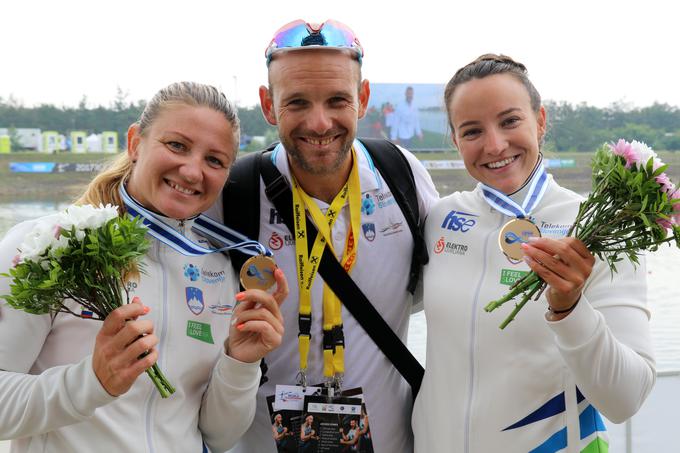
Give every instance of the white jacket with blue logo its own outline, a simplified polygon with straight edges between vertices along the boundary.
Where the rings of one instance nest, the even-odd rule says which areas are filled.
[[[131,293],[152,309],[144,318],[152,320],[159,340],[159,367],[177,390],[168,399],[162,399],[146,374],[141,374],[128,392],[116,399],[106,392],[93,372],[91,357],[96,336],[102,325],[101,321],[60,314],[53,319],[48,315],[31,315],[13,309],[0,300],[0,439],[14,439],[11,452],[202,452],[204,443],[215,453],[228,449],[250,425],[255,409],[255,399],[260,373],[258,364],[243,364],[225,355],[223,344],[227,336],[237,286],[228,260],[220,254],[197,257],[185,257],[152,238],[152,245],[144,261],[144,275]],[[8,232],[0,244],[0,273],[8,269],[20,243],[35,221],[20,223]],[[0,276],[0,294],[9,294],[9,278]],[[205,242],[190,231],[191,221],[184,224],[186,235],[196,241]],[[177,221],[167,222],[178,228]]]
[[[425,235],[431,260],[424,270],[424,300],[428,334],[425,378],[414,407],[412,419],[417,453],[445,452],[468,453],[506,452],[606,452],[609,446],[601,414],[618,423],[632,416],[644,401],[655,381],[655,370],[646,305],[646,271],[643,257],[636,271],[627,261],[617,264],[618,272],[612,279],[608,266],[598,259],[574,311],[561,321],[549,322],[544,318],[547,303],[543,295],[539,301],[530,301],[504,331],[498,327],[515,305],[512,301],[490,313],[483,311],[484,306],[507,292],[511,283],[529,269],[525,263],[512,264],[499,249],[498,236],[501,227],[510,219],[485,203],[479,185],[474,191],[451,194],[435,205],[428,216]],[[531,214],[544,237],[563,237],[574,220],[581,197],[559,186],[549,176],[549,185],[543,199]]]

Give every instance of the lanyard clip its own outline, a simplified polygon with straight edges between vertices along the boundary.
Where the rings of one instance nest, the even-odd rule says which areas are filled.
[[[300,387],[301,385],[304,391],[305,390],[307,386],[307,380],[306,371],[302,369],[300,369],[296,377],[297,383]]]
[[[342,386],[343,374],[338,373],[330,377],[328,377],[323,385],[326,387],[327,393],[329,398],[333,398],[336,393],[340,394],[342,390]]]

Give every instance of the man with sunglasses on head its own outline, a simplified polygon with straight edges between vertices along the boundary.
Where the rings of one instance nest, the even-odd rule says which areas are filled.
[[[340,22],[329,20],[319,25],[297,20],[280,28],[266,49],[269,85],[259,89],[262,111],[267,121],[278,128],[280,143],[259,157],[261,166],[275,168],[280,186],[277,190],[264,189],[268,184],[261,167],[258,228],[253,236],[273,249],[277,263],[292,281],[289,296],[282,306],[286,332],[280,349],[266,357],[268,381],[259,390],[256,420],[233,452],[276,452],[265,396],[273,395],[277,384],[302,384],[333,383],[337,390],[361,387],[371,422],[373,446],[375,452],[412,452],[413,444],[410,423],[413,396],[410,386],[360,323],[346,308],[347,300],[341,300],[325,282],[318,265],[325,246],[331,252],[395,335],[393,343],[406,343],[409,317],[414,307],[413,296],[408,289],[415,241],[404,214],[384,176],[377,169],[366,145],[356,138],[358,121],[366,114],[370,91],[369,82],[361,78],[362,47],[352,31]],[[438,195],[429,175],[417,159],[407,151],[385,142],[383,146],[394,147],[394,154],[412,174],[417,217],[422,221]],[[249,158],[236,161],[223,201],[228,210],[216,205],[210,213],[236,229],[243,223],[246,209],[232,213],[232,200],[245,200],[249,195],[237,178]],[[282,213],[271,200],[284,191],[293,200]],[[315,241],[307,241],[312,223],[319,230]],[[358,304],[359,317],[371,308]],[[283,221],[288,215],[290,219],[290,229]],[[249,180],[258,178],[248,169]]]

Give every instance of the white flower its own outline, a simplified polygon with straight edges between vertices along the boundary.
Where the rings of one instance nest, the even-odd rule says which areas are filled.
[[[655,160],[659,160],[657,155],[648,145],[643,142],[635,141],[630,142],[632,147],[639,157],[639,167],[645,167],[650,158]]]
[[[19,248],[19,257],[20,261],[30,260],[31,261],[38,261],[38,258],[45,253],[47,249],[53,245],[58,240],[54,233],[56,224],[55,217],[49,217],[38,222],[33,228],[25,237]]]
[[[108,204],[105,206],[101,205],[97,208],[91,205],[77,206],[73,205],[57,215],[41,219],[26,236],[19,248],[19,262],[28,261],[38,262],[48,249],[49,255],[55,257],[57,249],[65,249],[68,245],[68,239],[60,234],[61,230],[70,230],[72,226],[76,228],[75,237],[79,242],[85,238],[85,229],[92,229],[100,227],[110,220],[118,216],[117,206]]]
[[[91,205],[83,205],[81,206],[73,205],[69,207],[63,212],[59,214],[60,219],[59,224],[65,229],[69,230],[74,227],[78,230],[83,230],[89,228],[97,228],[103,225],[110,220],[118,216],[117,207],[109,204],[105,206],[101,205],[97,208]]]
[[[49,251],[49,256],[58,258],[62,254],[59,252],[62,252],[68,248],[69,242],[68,237],[59,235],[61,236],[53,242]]]

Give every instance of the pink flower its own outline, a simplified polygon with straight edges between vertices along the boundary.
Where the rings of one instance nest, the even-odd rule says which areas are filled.
[[[20,254],[16,254],[12,260],[12,266],[15,267],[20,263],[21,259],[21,258]]]
[[[674,225],[680,226],[680,201],[673,204],[673,210],[674,214],[671,216],[671,220]],[[676,189],[674,192],[669,195],[670,200],[676,200],[680,199],[680,189]]]
[[[656,220],[657,225],[658,224],[665,229],[668,230],[672,228],[673,224],[672,222],[666,219],[658,218]]]
[[[628,169],[634,164],[640,163],[640,159],[638,154],[630,143],[626,142],[624,139],[620,139],[615,145],[611,144],[609,145],[611,150],[613,154],[623,157],[626,162],[625,168]]]
[[[661,185],[660,192],[673,193],[675,190],[675,186],[671,181],[666,173],[662,173],[654,178],[656,182]]]

